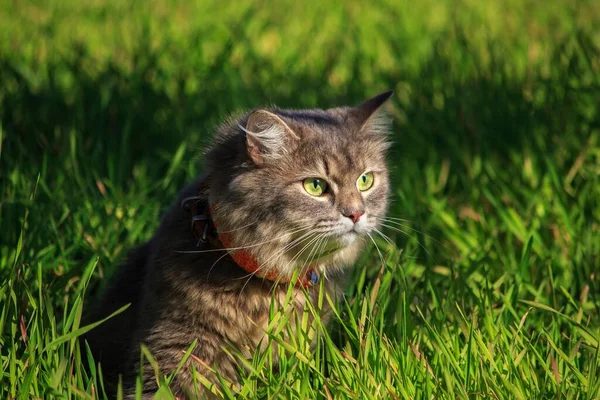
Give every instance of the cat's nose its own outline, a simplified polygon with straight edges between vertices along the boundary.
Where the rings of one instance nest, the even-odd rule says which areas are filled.
[[[361,216],[365,214],[365,211],[363,210],[351,210],[349,211],[344,211],[343,214],[344,216],[349,218],[355,223],[359,220]]]

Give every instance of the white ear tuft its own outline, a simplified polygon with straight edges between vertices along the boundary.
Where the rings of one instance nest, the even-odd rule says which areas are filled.
[[[352,112],[355,116],[356,120],[360,127],[360,130],[368,130],[375,133],[387,133],[389,130],[391,122],[385,113],[380,110],[381,108],[393,94],[393,91],[389,91],[380,94],[364,102],[358,106],[353,108]]]
[[[384,136],[389,134],[391,129],[392,122],[386,111],[378,110],[367,119],[362,125],[361,130],[365,131],[367,130],[372,133],[376,135],[380,135]]]
[[[246,144],[249,156],[258,165],[279,158],[288,150],[287,145],[290,139],[295,140],[299,138],[280,117],[273,113],[263,110],[259,110],[254,112],[249,116],[245,127],[239,126],[246,134]]]

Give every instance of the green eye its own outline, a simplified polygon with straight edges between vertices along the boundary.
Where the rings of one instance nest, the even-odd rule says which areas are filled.
[[[308,178],[303,180],[303,187],[307,193],[313,196],[320,196],[326,192],[327,188],[327,183],[323,180],[319,178]]]
[[[373,186],[374,180],[374,176],[372,172],[367,172],[359,177],[357,181],[357,186],[360,191],[365,191],[369,189]]]

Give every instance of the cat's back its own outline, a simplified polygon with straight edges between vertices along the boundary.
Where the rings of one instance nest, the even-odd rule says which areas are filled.
[[[87,341],[91,349],[96,363],[101,362],[103,374],[111,380],[115,380],[119,374],[124,372],[130,362],[130,353],[140,329],[146,318],[142,314],[142,304],[149,288],[148,279],[151,275],[156,256],[159,251],[161,236],[166,236],[170,242],[176,242],[178,235],[174,225],[186,225],[187,220],[181,210],[180,204],[182,199],[196,194],[200,183],[197,181],[182,191],[175,202],[171,205],[163,217],[159,229],[150,240],[129,253],[124,263],[120,265],[107,286],[87,307],[89,311],[84,319],[84,324],[90,324],[104,319],[123,307],[129,305],[124,311],[112,317],[90,331],[82,337],[82,342]]]
[[[89,344],[96,363],[101,362],[103,374],[110,381],[117,378],[118,374],[122,372],[127,359],[134,333],[137,329],[138,313],[138,306],[142,295],[145,272],[145,268],[148,261],[151,249],[150,243],[146,243],[129,254],[125,263],[121,266],[100,298],[90,307],[92,311],[85,318],[85,324],[93,323],[106,318],[124,306],[129,304],[128,308],[97,326],[81,338]]]

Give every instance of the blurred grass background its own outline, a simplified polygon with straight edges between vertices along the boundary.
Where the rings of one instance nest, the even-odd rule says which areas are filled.
[[[600,3],[595,1],[474,1],[470,0],[351,2],[242,1],[228,4],[212,0],[128,2],[0,0],[0,266],[2,311],[0,315],[1,395],[74,393],[73,385],[89,392],[86,381],[71,382],[60,358],[45,363],[32,361],[37,350],[22,334],[36,329],[39,342],[51,341],[73,327],[53,325],[67,318],[97,260],[90,284],[96,289],[113,272],[128,250],[150,237],[163,211],[181,187],[199,173],[202,145],[220,121],[235,110],[273,103],[285,107],[326,107],[356,103],[383,90],[393,89],[394,147],[390,159],[396,196],[389,215],[410,220],[401,228],[409,235],[387,232],[404,253],[388,264],[382,279],[387,291],[372,291],[380,262],[375,250],[364,257],[349,294],[358,313],[365,293],[378,296],[372,328],[379,346],[400,349],[390,362],[399,369],[389,392],[402,398],[471,396],[599,398],[600,276]],[[341,332],[336,343],[360,351],[360,343]],[[339,396],[348,396],[348,383],[339,379]],[[361,367],[374,372],[378,360],[367,360]],[[52,385],[31,385],[44,375]],[[316,396],[327,395],[315,385]]]

